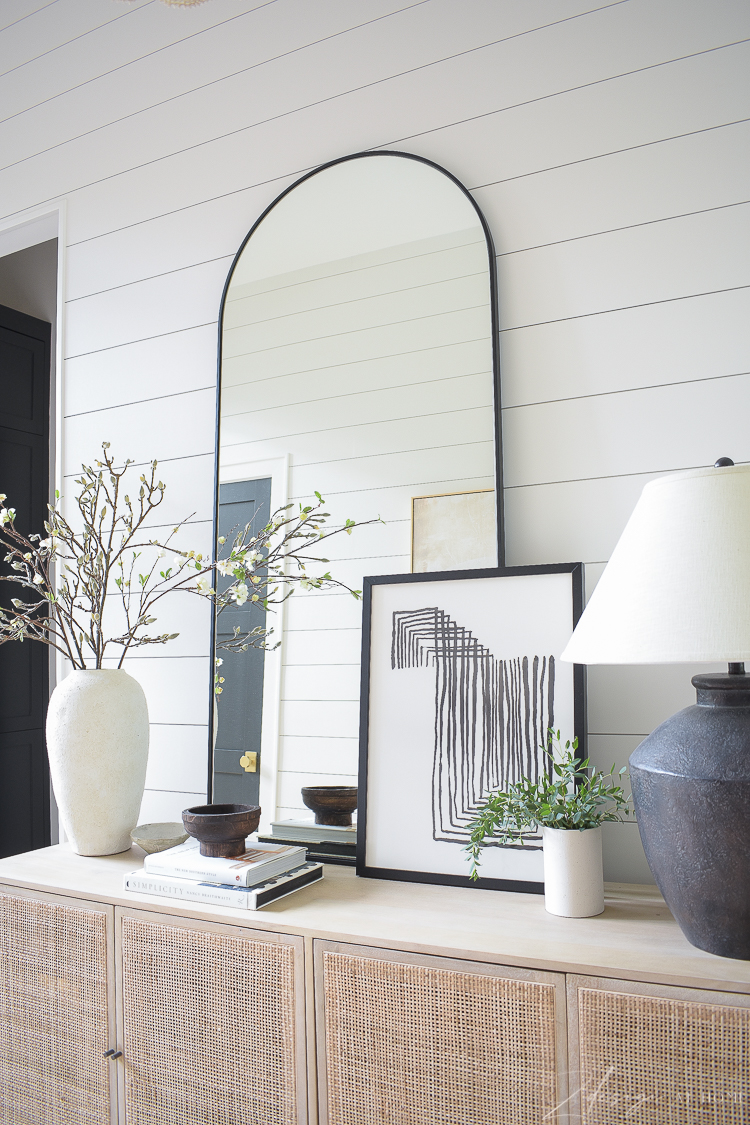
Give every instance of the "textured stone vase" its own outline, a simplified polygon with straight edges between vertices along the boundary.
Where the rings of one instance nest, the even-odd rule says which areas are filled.
[[[604,911],[604,896],[601,827],[591,828],[581,831],[543,827],[545,894],[545,908],[549,913],[559,916],[576,918],[596,916]]]
[[[149,741],[149,727],[147,703],[141,685],[123,670],[86,669],[73,671],[55,689],[50,700],[46,730],[51,776],[61,822],[73,850],[80,855],[94,856],[114,854],[131,848],[130,832],[137,824],[144,789]]]

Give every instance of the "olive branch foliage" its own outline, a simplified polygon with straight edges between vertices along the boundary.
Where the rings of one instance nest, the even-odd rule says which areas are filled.
[[[102,667],[109,646],[120,647],[119,668],[130,650],[175,639],[180,634],[149,632],[157,620],[152,611],[165,596],[179,590],[208,598],[218,614],[229,606],[254,602],[267,609],[286,600],[297,589],[343,588],[358,599],[361,594],[329,574],[308,575],[306,567],[329,562],[316,554],[319,543],[343,532],[349,534],[363,524],[347,519],[343,526],[327,526],[330,516],[319,493],[314,504],[282,507],[263,528],[238,528],[230,544],[220,538],[220,556],[215,560],[177,546],[175,539],[191,517],[187,517],[159,538],[149,538],[147,524],[164,500],[166,486],[158,477],[155,459],[128,493],[125,479],[134,463],[129,459],[119,468],[104,441],[101,460],[82,466],[72,519],[63,515],[59,491],[44,524],[46,538],[38,534],[23,535],[16,527],[16,510],[6,505],[7,496],[0,494],[0,544],[8,570],[0,575],[0,580],[22,588],[0,608],[0,642],[37,640],[65,655],[74,668]],[[259,626],[243,632],[239,626],[221,646],[232,651],[277,647],[267,642],[273,629]],[[219,593],[212,583],[218,573],[229,581]]]
[[[471,858],[471,878],[477,880],[481,852],[489,839],[502,845],[524,845],[524,833],[534,828],[543,827],[571,830],[583,830],[597,827],[607,821],[623,822],[630,813],[630,795],[626,796],[620,782],[627,771],[623,766],[615,775],[615,764],[607,774],[590,768],[590,760],[577,757],[578,739],[567,740],[563,750],[560,732],[550,728],[545,753],[550,759],[549,774],[543,773],[537,782],[525,777],[503,789],[488,794],[469,823],[470,841],[464,849]]]

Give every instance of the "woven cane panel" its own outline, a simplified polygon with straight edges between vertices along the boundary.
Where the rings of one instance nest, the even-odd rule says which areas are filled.
[[[551,985],[379,960],[327,951],[324,955],[327,1085],[329,1125],[537,1125],[556,1122],[555,995]]]
[[[124,1038],[127,1125],[297,1125],[294,965],[294,949],[289,945],[238,939],[216,933],[155,924],[125,916],[122,929]]]
[[[589,989],[578,990],[582,1119],[585,1125],[748,1125],[750,1121],[750,1009]]]
[[[0,1120],[3,1125],[100,1125],[109,1121],[110,1106],[108,1065],[102,1055],[108,1047],[106,913],[0,894]]]

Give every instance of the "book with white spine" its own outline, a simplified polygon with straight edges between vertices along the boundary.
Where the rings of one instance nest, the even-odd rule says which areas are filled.
[[[323,865],[319,863],[306,863],[296,869],[252,887],[218,885],[212,883],[153,874],[140,869],[124,874],[123,885],[125,890],[141,894],[147,894],[189,901],[203,902],[215,905],[256,910],[319,880],[323,877]]]
[[[244,854],[229,858],[201,856],[198,842],[194,838],[182,844],[164,851],[147,855],[144,860],[144,871],[150,874],[202,881],[237,887],[252,887],[298,867],[307,860],[305,847],[282,844],[260,843],[248,840]]]

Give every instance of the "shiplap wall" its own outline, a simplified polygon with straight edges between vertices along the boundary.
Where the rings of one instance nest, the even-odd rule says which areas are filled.
[[[170,518],[193,511],[196,539],[206,536],[211,514],[216,326],[221,291],[233,254],[255,217],[302,171],[344,154],[372,147],[402,148],[442,163],[471,189],[491,224],[498,252],[503,374],[507,556],[510,564],[582,558],[596,578],[645,482],[658,472],[711,463],[721,454],[749,460],[748,174],[750,9],[745,0],[423,0],[409,4],[395,0],[213,0],[194,9],[169,8],[155,0],[4,0],[0,11],[0,209],[8,224],[23,219],[26,208],[66,200],[64,454],[66,475],[106,437],[123,456],[160,458],[169,487]],[[195,606],[179,612],[183,634],[171,649],[129,665],[145,685],[154,726],[144,818],[170,817],[204,789],[208,666],[206,619]],[[644,733],[691,698],[688,668],[591,670],[589,723],[595,760],[623,760]],[[634,828],[613,828],[607,837],[606,868],[610,878],[648,879]]]
[[[332,564],[308,567],[311,576],[329,571],[353,589],[362,590],[364,575],[409,572],[412,495],[493,487],[495,462],[490,287],[487,243],[479,221],[471,228],[359,254],[251,282],[240,282],[246,255],[252,260],[254,238],[249,242],[229,288],[223,322],[220,479],[238,479],[238,470],[248,462],[247,477],[258,460],[288,461],[288,499],[295,504],[315,503],[315,491],[324,494],[332,528],[350,520],[384,520],[330,539],[311,552]],[[302,786],[320,784],[357,785],[362,609],[349,593],[332,590],[296,593],[283,614],[268,617],[283,644],[268,660],[282,660],[276,800],[279,818],[309,816],[299,795]],[[393,160],[392,179],[414,166],[414,161]],[[454,187],[459,222],[469,209],[459,189]],[[373,160],[367,159],[359,168],[366,185]],[[285,220],[280,214],[276,224],[281,239]],[[421,166],[430,176],[445,180],[441,173]]]

